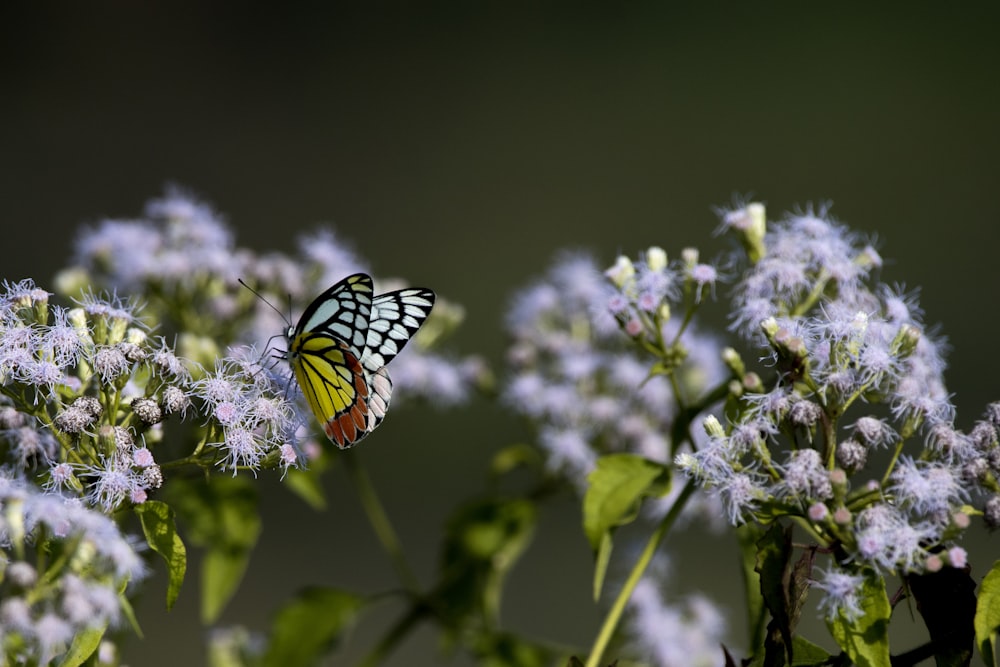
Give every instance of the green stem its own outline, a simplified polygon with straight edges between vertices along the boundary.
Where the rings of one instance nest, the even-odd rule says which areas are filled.
[[[408,592],[416,598],[421,597],[419,581],[407,562],[399,539],[377,494],[371,481],[362,465],[356,452],[344,452],[343,459],[347,473],[357,490],[360,501],[372,527]]]
[[[901,437],[894,449],[892,457],[881,481],[881,485],[884,489],[888,481],[901,454],[906,440]]]
[[[658,547],[676,520],[690,496],[696,489],[695,480],[690,480],[674,502],[671,508],[649,539],[610,610],[593,645],[585,667],[598,667],[605,651],[616,630],[628,602],[634,590],[651,561]]]
[[[379,664],[395,647],[400,641],[406,637],[426,613],[426,608],[419,604],[414,604],[403,617],[394,624],[387,633],[358,664],[361,667],[373,667]]]

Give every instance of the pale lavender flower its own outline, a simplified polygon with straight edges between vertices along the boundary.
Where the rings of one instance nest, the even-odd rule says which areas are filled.
[[[427,399],[435,407],[448,407],[462,404],[469,400],[472,390],[479,382],[484,370],[483,362],[475,358],[456,360],[429,352],[417,353],[415,347],[413,354],[408,346],[392,361],[391,374],[394,390],[393,399],[394,405],[400,404],[399,397]]]
[[[629,618],[628,629],[637,650],[653,664],[663,667],[691,667],[717,665],[719,661],[719,645],[724,639],[726,631],[725,618],[717,606],[705,597],[698,595],[690,597],[679,604],[668,604],[660,591],[659,577],[646,576],[638,582],[629,603]]]
[[[899,438],[894,429],[885,420],[869,416],[859,418],[851,427],[856,439],[871,448],[885,447],[895,442]]]
[[[110,384],[129,371],[130,365],[124,354],[118,346],[101,345],[96,347],[90,362],[104,384]]]
[[[636,309],[655,310],[657,319],[664,299],[679,296],[676,278],[661,249],[652,248],[638,264],[624,258],[602,274],[591,259],[579,254],[561,256],[542,280],[517,293],[506,322],[514,340],[507,357],[515,370],[504,390],[504,400],[518,412],[538,422],[540,443],[550,458],[549,465],[568,474],[580,487],[597,454],[613,451],[631,451],[663,462],[671,456],[670,426],[676,414],[677,398],[665,377],[650,377],[649,364],[613,319],[626,317]],[[695,394],[727,374],[713,348],[714,340],[689,327],[682,339],[692,361],[676,369],[682,386]],[[678,335],[679,321],[661,320],[663,338],[672,339]],[[641,334],[647,329],[639,320],[633,333],[623,321],[625,333]]]
[[[221,440],[209,443],[220,450],[219,465],[236,473],[239,468],[257,469],[266,454],[293,439],[295,430],[302,422],[303,416],[287,398],[284,388],[268,370],[257,363],[258,356],[252,348],[238,348],[230,356],[217,360],[215,370],[193,383],[193,394],[206,404],[206,411],[218,427]]]
[[[117,509],[139,489],[142,488],[142,480],[133,470],[132,461],[117,454],[106,457],[99,465],[77,466],[77,475],[89,479],[89,488],[86,499],[89,504],[102,508],[105,512],[110,513]]]
[[[132,291],[140,287],[154,263],[163,241],[152,224],[144,221],[104,220],[96,228],[86,229],[79,235],[75,245],[77,261],[91,270],[110,274],[115,284],[124,290]]]
[[[298,244],[301,256],[309,266],[318,267],[321,272],[314,280],[321,285],[331,285],[348,275],[360,272],[370,273],[368,265],[358,256],[350,246],[341,239],[331,230],[323,229],[301,237]]]
[[[819,571],[819,577],[812,580],[812,586],[824,592],[819,605],[828,620],[835,620],[840,616],[849,621],[855,621],[863,615],[863,610],[861,606],[864,577],[860,574],[856,574],[848,572],[832,565],[829,569]]]
[[[75,563],[73,571],[34,572],[26,563],[12,563],[7,569],[8,574],[0,584],[0,628],[0,651],[16,645],[36,657],[38,664],[45,664],[65,652],[74,636],[88,629],[117,624],[122,614],[117,590],[127,582],[137,582],[145,576],[145,568],[130,540],[123,536],[112,519],[56,494],[41,491],[21,479],[0,473],[0,506],[4,507],[5,526],[18,525],[21,529],[5,533],[6,540],[0,548],[0,558],[9,562],[14,548],[26,551],[31,558],[37,539],[55,540],[54,548],[67,550],[64,559],[38,558],[35,562],[51,568],[65,567],[67,562]]]
[[[925,545],[939,538],[939,529],[928,523],[911,524],[903,513],[894,507],[881,503],[869,507],[858,514],[855,523],[858,556],[864,561],[884,572],[908,572],[920,569],[927,554]]]
[[[707,286],[714,298],[714,292],[715,286],[719,278],[719,272],[712,264],[699,263],[690,267],[687,273],[689,278],[696,286],[696,301],[701,302],[703,292]]]
[[[728,478],[721,481],[715,486],[709,488],[709,492],[721,499],[729,520],[734,526],[747,521],[753,511],[758,508],[761,502],[769,497],[767,490],[766,479],[761,475],[753,471],[731,473]]]
[[[926,519],[940,523],[948,521],[952,512],[961,507],[969,498],[969,493],[962,484],[960,471],[943,462],[920,461],[904,456],[899,461],[890,478],[890,485],[886,492],[892,495],[898,505],[910,511],[918,521]]]
[[[815,500],[826,500],[832,497],[833,491],[828,472],[825,467],[818,451],[808,448],[789,453],[788,459],[782,470],[782,477],[776,487],[776,495],[795,498],[802,501]]]
[[[539,434],[539,443],[545,450],[548,455],[547,465],[552,469],[565,471],[570,479],[579,483],[581,488],[585,488],[584,481],[595,465],[596,456],[585,434],[579,430],[567,429],[545,428]]]

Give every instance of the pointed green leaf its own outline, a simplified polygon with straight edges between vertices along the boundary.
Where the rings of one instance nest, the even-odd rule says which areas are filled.
[[[320,471],[311,467],[307,469],[289,469],[285,477],[284,482],[292,491],[315,510],[322,510],[326,508],[326,498],[322,488]]]
[[[787,593],[789,572],[789,561],[791,557],[791,528],[785,529],[775,522],[757,543],[757,556],[756,571],[760,578],[762,597],[772,619],[768,626],[768,631],[765,641],[765,655],[767,664],[777,664],[776,650],[790,657],[792,651],[791,642],[792,637]]]
[[[258,513],[256,488],[245,479],[238,477],[213,477],[208,480],[186,480],[174,477],[169,488],[171,504],[184,519],[184,525],[189,527],[191,541],[207,550],[202,565],[201,585],[202,591],[201,616],[206,624],[214,622],[238,587],[248,565],[250,555],[260,533],[260,518]]]
[[[536,521],[536,508],[531,502],[520,499],[487,498],[461,506],[448,521],[441,557],[441,573],[429,604],[443,614],[442,620],[451,639],[468,623],[476,623],[484,617],[490,623],[496,623],[504,578],[530,543]]]
[[[888,625],[891,609],[885,589],[885,582],[878,574],[870,570],[866,570],[861,593],[861,605],[862,613],[856,620],[848,620],[841,612],[835,620],[827,620],[828,629],[838,644],[858,667],[890,667],[890,661],[888,635]]]
[[[588,477],[588,485],[583,504],[585,533],[596,554],[605,534],[613,528],[631,522],[637,514],[640,500],[645,496],[662,496],[669,490],[669,469],[664,465],[633,454],[613,454],[599,457],[596,467]]]
[[[168,586],[166,600],[166,606],[168,610],[172,608],[178,596],[186,571],[187,558],[185,546],[177,533],[174,512],[170,506],[158,500],[148,500],[144,503],[135,506],[135,512],[139,517],[146,540],[152,550],[162,556],[166,564],[168,575]]]
[[[302,591],[278,612],[272,628],[269,644],[262,663],[266,667],[304,667],[317,664],[326,653],[333,649],[364,603],[363,597],[331,588],[313,587]]]
[[[611,533],[614,528],[629,523],[636,518],[642,497],[664,495],[669,489],[669,469],[664,465],[633,454],[612,454],[599,457],[595,468],[588,477],[588,486],[583,503],[583,528],[597,558],[592,591],[598,600],[613,546]]]
[[[996,667],[996,635],[1000,629],[1000,561],[996,561],[981,583],[974,624],[976,636],[976,642],[982,657],[987,667]]]
[[[610,556],[612,549],[612,541],[609,533],[605,533],[597,552],[595,563],[595,569],[593,581],[593,595],[595,602],[599,600],[608,565],[610,561]]]
[[[139,639],[145,638],[138,621],[131,603],[126,594],[128,581],[122,581],[117,592],[120,608],[123,616],[128,622],[129,626]]]
[[[793,652],[794,658],[790,667],[817,667],[830,664],[831,655],[826,650],[819,646],[797,635],[793,639]]]
[[[58,667],[80,667],[88,658],[92,656],[97,649],[106,630],[106,625],[100,627],[90,628],[76,634],[73,639],[69,649],[58,664]]]

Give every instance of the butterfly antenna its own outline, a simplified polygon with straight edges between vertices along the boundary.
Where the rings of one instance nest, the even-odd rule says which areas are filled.
[[[264,358],[270,352],[273,360],[267,367],[270,371],[280,360],[286,359],[286,352],[284,351],[273,349],[272,344],[275,338],[281,338],[284,334],[276,334],[268,339],[265,347],[258,362],[262,367],[266,366],[262,362]],[[273,310],[290,326],[290,317],[287,316],[278,309],[267,299],[261,295],[258,291],[251,287],[240,277],[238,282],[256,296]],[[291,297],[289,293],[289,309],[291,306]]]
[[[256,290],[250,286],[241,278],[239,277],[238,282],[256,296],[273,310],[290,326],[290,316],[287,316],[273,305],[269,300],[264,297]],[[289,303],[289,314],[291,307],[291,297],[289,293],[288,297]]]

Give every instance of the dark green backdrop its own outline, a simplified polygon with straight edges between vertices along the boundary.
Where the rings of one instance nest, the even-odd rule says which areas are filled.
[[[997,5],[973,2],[933,11],[903,5],[864,9],[709,3],[687,8],[637,2],[556,6],[537,3],[312,3],[89,2],[60,5],[6,3],[0,11],[0,184],[3,238],[2,278],[34,277],[44,285],[67,258],[77,226],[104,216],[131,217],[170,180],[190,187],[213,202],[237,228],[240,243],[258,249],[291,249],[295,233],[329,221],[384,275],[402,275],[466,305],[469,320],[454,345],[502,364],[502,313],[513,289],[542,272],[558,248],[592,248],[606,260],[658,243],[674,254],[688,243],[717,251],[711,207],[748,192],[767,202],[773,215],[797,204],[833,200],[835,216],[879,238],[887,280],[921,286],[928,322],[941,322],[952,344],[950,380],[962,425],[970,425],[986,402],[998,397],[995,306],[1000,87]],[[484,401],[467,410],[424,416],[402,409],[362,451],[421,573],[431,574],[441,522],[452,502],[479,489],[490,451],[524,434],[517,423]],[[376,590],[392,576],[341,477],[332,477],[332,510],[317,517],[266,477],[265,530],[245,587],[225,617],[261,629],[279,601],[304,583],[326,583]],[[515,573],[504,621],[512,627],[568,642],[589,643],[599,618],[589,600],[590,563],[574,506],[566,502],[545,515],[537,546]],[[173,614],[161,613],[163,579],[155,578],[139,610],[147,639],[128,643],[125,657],[131,665],[171,665],[202,658],[202,633],[197,622],[196,579],[192,576]],[[676,566],[687,573],[687,589],[712,581],[720,598],[737,582],[727,548],[693,537]],[[404,646],[390,665],[437,664],[433,636],[425,634]],[[364,624],[350,653],[372,635]]]

